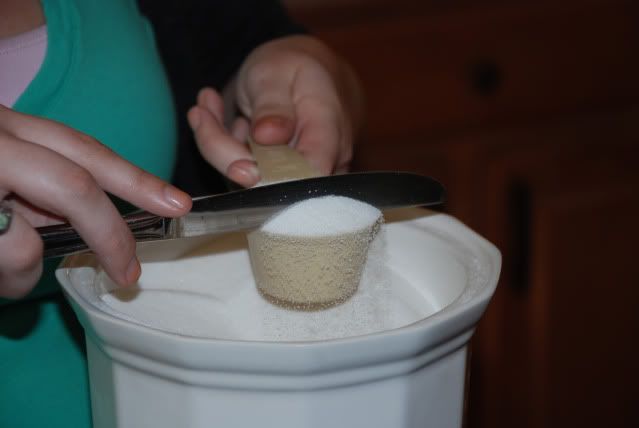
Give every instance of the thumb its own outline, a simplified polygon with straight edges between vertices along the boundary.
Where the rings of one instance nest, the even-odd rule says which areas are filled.
[[[271,75],[265,73],[258,79],[246,79],[250,81],[246,86],[246,99],[249,104],[245,110],[245,114],[251,118],[251,133],[255,142],[262,144],[287,144],[292,140],[295,134],[296,124],[295,108],[292,96],[292,81],[288,76],[275,73]]]

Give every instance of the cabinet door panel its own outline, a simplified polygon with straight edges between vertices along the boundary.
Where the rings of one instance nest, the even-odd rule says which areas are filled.
[[[595,184],[584,193],[583,189],[569,189],[540,196],[535,214],[536,234],[539,238],[531,255],[537,259],[530,297],[530,309],[533,325],[533,387],[546,427],[584,426],[628,427],[639,426],[639,367],[636,354],[639,325],[639,276],[637,270],[637,246],[639,236],[639,179],[633,182],[624,180]]]
[[[496,295],[479,327],[474,343],[473,372],[471,376],[470,427],[499,427],[632,426],[637,420],[639,374],[633,337],[639,329],[639,282],[635,260],[639,234],[639,112],[628,111],[588,117],[529,128],[506,130],[481,137],[481,144],[464,143],[475,153],[475,197],[467,202],[476,207],[472,222],[475,228],[502,249],[504,260],[502,276]]]

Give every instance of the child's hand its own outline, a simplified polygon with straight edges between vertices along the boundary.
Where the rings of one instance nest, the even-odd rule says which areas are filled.
[[[204,88],[199,93],[197,103],[188,113],[189,122],[194,132],[201,153],[214,167],[234,181],[246,187],[256,184],[259,179],[257,168],[245,143],[249,132],[255,141],[262,144],[292,144],[322,175],[346,171],[352,156],[354,135],[361,122],[362,110],[359,86],[350,68],[321,43],[309,36],[291,36],[269,42],[259,47],[248,56],[230,90],[232,100],[245,117],[237,118],[228,131],[224,126],[224,104],[221,95],[211,88]]]
[[[127,226],[105,192],[110,192],[142,208],[164,216],[177,216],[185,214],[191,208],[191,200],[188,195],[126,161],[92,138],[56,122],[18,113],[0,105],[0,202],[13,209],[10,225],[0,237],[0,297],[19,297],[25,295],[36,283],[42,271],[42,242],[34,227],[68,220],[95,252],[106,272],[117,282],[124,285],[135,282],[140,274],[140,267],[135,254],[135,242]]]

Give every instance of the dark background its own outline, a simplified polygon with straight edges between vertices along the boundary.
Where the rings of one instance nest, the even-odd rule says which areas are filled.
[[[354,170],[394,169],[415,171],[436,177],[447,186],[449,200],[443,210],[459,218],[501,248],[504,264],[499,287],[473,339],[467,425],[472,428],[541,427],[639,427],[639,362],[636,343],[639,338],[639,282],[637,253],[639,232],[639,2],[610,0],[511,1],[435,0],[285,0],[291,14],[350,61],[359,73],[367,94],[367,125],[358,145]]]

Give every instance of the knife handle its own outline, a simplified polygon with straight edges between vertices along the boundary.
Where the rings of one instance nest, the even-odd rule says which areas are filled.
[[[39,234],[44,244],[44,258],[50,258],[64,256],[88,250],[88,246],[73,227],[68,223],[39,227],[35,229]],[[151,240],[160,239],[164,237],[167,229],[167,219],[144,211],[136,211],[123,217],[137,242]]]

